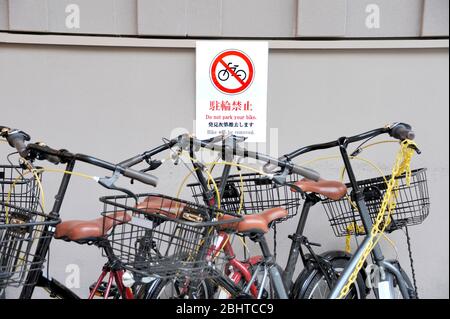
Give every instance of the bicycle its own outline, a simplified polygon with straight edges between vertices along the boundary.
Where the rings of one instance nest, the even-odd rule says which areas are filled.
[[[404,299],[417,298],[417,289],[401,266],[398,260],[385,260],[378,241],[374,242],[373,232],[383,233],[387,226],[394,220],[392,231],[399,228],[420,223],[429,215],[429,200],[426,182],[426,176],[419,176],[415,183],[420,186],[410,198],[412,202],[406,203],[401,197],[403,190],[410,191],[408,181],[410,177],[409,162],[413,152],[420,154],[418,147],[411,141],[415,136],[410,125],[403,123],[394,123],[394,124],[349,137],[342,137],[334,141],[303,147],[284,156],[287,158],[292,159],[309,152],[338,147],[344,164],[346,174],[350,181],[347,186],[352,188],[350,196],[351,209],[343,209],[339,212],[330,205],[330,201],[325,201],[325,205],[329,205],[328,210],[331,223],[335,231],[344,224],[349,222],[355,226],[360,220],[362,224],[364,239],[342,272],[334,286],[330,291],[329,298],[343,298],[348,291],[349,284],[353,282],[356,271],[362,268],[361,262],[366,260],[369,253],[380,270],[378,274],[380,278],[378,288],[374,290],[377,298],[393,299],[397,288]],[[395,139],[401,141],[401,157],[397,158],[392,176],[384,177],[373,180],[357,181],[356,177],[351,164],[351,158],[357,155],[362,151],[362,147],[370,140],[383,134],[387,134]],[[399,213],[395,212],[396,199],[392,202],[394,207],[385,201],[391,182],[395,192],[400,192],[400,202]],[[384,183],[383,194],[379,194],[374,198],[370,187],[380,183],[381,178]],[[350,155],[347,150],[349,145],[358,142],[362,142]],[[403,174],[395,175],[398,164],[405,164]],[[381,215],[383,206],[389,204],[389,210],[386,218]],[[394,185],[403,179],[403,186]],[[394,221],[398,217],[398,224]],[[393,215],[390,209],[394,209]],[[404,161],[399,163],[399,159]],[[342,200],[337,205],[342,204]]]
[[[207,178],[203,174],[205,165],[195,159],[194,149],[201,147],[219,150],[225,159],[230,154],[250,154],[247,150],[238,149],[236,141],[240,139],[234,136],[226,138],[222,136],[208,140],[201,141],[189,136],[180,136],[167,142],[171,147],[175,146],[188,151],[199,184],[189,184],[197,204],[202,202],[213,206],[218,204],[227,211],[241,214],[243,221],[222,228],[217,234],[209,253],[213,256],[223,251],[224,259],[229,261],[225,265],[222,273],[216,271],[216,275],[202,281],[203,286],[208,287],[209,294],[219,298],[235,298],[239,297],[268,298],[276,296],[270,289],[264,289],[268,274],[276,278],[283,274],[283,287],[278,287],[276,297],[287,298],[293,285],[292,279],[295,266],[300,253],[307,268],[302,275],[308,274],[308,279],[318,278],[317,273],[320,272],[335,279],[333,267],[341,266],[350,256],[340,252],[330,252],[320,255],[315,254],[303,232],[310,207],[317,203],[317,195],[294,192],[290,189],[299,187],[294,185],[300,173],[317,180],[319,175],[314,171],[297,166],[288,161],[278,161],[263,154],[253,154],[254,158],[264,159],[292,171],[287,175],[287,171],[272,178],[253,173],[242,176],[229,176],[231,164],[225,161],[222,177],[213,181],[217,186],[215,190],[209,190]],[[292,237],[294,241],[287,271],[283,272],[273,259],[264,236],[268,232],[270,225],[294,216],[300,206],[301,194],[305,194],[307,200],[303,208],[297,231]],[[240,235],[259,243],[263,256],[254,256],[242,261],[236,258],[230,238],[236,232]],[[169,281],[156,281],[144,288],[146,295],[150,298],[155,298],[165,289],[170,290],[163,295],[171,297],[172,288]],[[317,182],[316,193],[323,193],[335,199],[347,192],[345,186],[338,182],[333,182],[342,188],[330,193],[325,188],[330,182]],[[360,298],[365,297],[363,278],[361,277],[352,296]],[[317,279],[305,286],[309,295],[314,297],[315,289],[310,289],[317,283]],[[221,142],[231,144],[232,148],[224,151],[222,145],[216,146],[213,142]],[[307,256],[299,248],[303,243],[311,254]],[[241,200],[241,194],[245,193],[251,197]],[[257,278],[262,268],[264,270],[257,285]],[[273,180],[280,184],[275,189]],[[240,187],[232,184],[245,183]],[[289,211],[277,206],[285,206]],[[247,215],[251,209],[253,214]],[[289,287],[287,293],[284,286]],[[255,200],[250,200],[253,194]],[[304,289],[297,294],[304,293]],[[237,208],[241,205],[243,210]]]
[[[226,184],[226,190],[222,198],[222,207],[230,212],[238,209],[240,195],[244,193],[244,203],[242,209],[243,215],[255,214],[279,207],[284,207],[289,214],[273,222],[268,228],[273,228],[278,224],[296,216],[299,211],[300,215],[297,224],[296,231],[288,236],[292,242],[289,252],[287,264],[284,269],[279,267],[283,281],[289,292],[289,298],[302,299],[325,299],[324,290],[337,279],[337,274],[350,259],[351,254],[339,250],[327,251],[317,255],[313,247],[321,247],[319,243],[311,242],[304,233],[311,208],[325,198],[333,201],[342,198],[347,192],[345,185],[336,181],[321,180],[317,182],[299,180],[299,176],[295,174],[287,175],[287,185],[275,187],[269,178],[263,175],[255,173],[249,173],[242,176],[234,175],[229,177]],[[365,283],[366,277],[364,272],[361,272],[351,298],[364,299],[366,294]],[[292,282],[294,271],[300,257],[304,268],[296,281]],[[243,264],[248,264],[253,270],[263,258],[257,256],[253,256]],[[243,286],[244,282],[243,278],[249,278],[249,274],[241,275],[232,274],[236,284]],[[199,198],[198,184],[190,184],[194,198]],[[234,255],[231,247],[224,248],[230,257]],[[288,184],[293,184],[303,192],[296,190]],[[243,187],[238,186],[243,181]],[[276,233],[273,239],[276,243]],[[262,239],[252,238],[257,241]],[[220,179],[216,179],[219,184]]]
[[[107,236],[108,232],[122,223],[132,218],[124,213],[119,221],[118,215],[114,220],[107,215],[90,221],[71,221],[61,222],[60,217],[61,208],[74,168],[76,162],[81,161],[113,172],[113,176],[104,178],[90,177],[104,187],[134,195],[127,190],[115,186],[115,182],[121,175],[141,182],[151,186],[157,186],[158,179],[154,176],[131,169],[131,166],[144,161],[144,157],[133,162],[115,164],[87,155],[72,153],[66,150],[55,150],[41,143],[25,144],[30,140],[30,136],[22,131],[0,126],[0,136],[5,138],[24,160],[24,167],[9,167],[9,178],[5,179],[5,173],[0,183],[2,190],[1,196],[5,196],[4,185],[24,185],[31,189],[24,194],[16,191],[17,186],[12,188],[6,198],[2,198],[0,205],[2,209],[0,221],[0,261],[0,291],[9,286],[23,287],[20,294],[20,299],[28,299],[32,297],[35,287],[41,287],[48,291],[50,296],[58,298],[80,298],[56,279],[46,277],[42,270],[52,239],[56,238],[83,244],[95,245],[103,250],[108,260],[104,266],[97,282],[92,288],[89,296],[90,300],[96,295],[100,295],[105,298],[119,298],[130,299],[134,297],[131,287],[124,285],[124,275],[126,269],[115,256]],[[49,214],[38,210],[39,195],[35,183],[40,183],[40,176],[44,170],[30,166],[37,160],[45,160],[54,164],[66,164],[53,207]],[[24,178],[25,170],[34,175],[31,179]],[[103,280],[109,273],[109,279],[104,285]],[[18,172],[17,176],[13,176],[14,172]]]
[[[230,145],[213,145],[217,140],[211,139],[206,141],[200,141],[188,136],[181,136],[177,139],[172,140],[161,146],[132,158],[117,165],[117,169],[123,173],[128,172],[129,177],[143,178],[142,176],[143,172],[128,170],[129,167],[145,160],[158,166],[158,162],[149,159],[153,156],[178,144],[183,149],[188,149],[190,156],[193,156],[193,146],[216,150],[226,155],[225,149],[230,150],[231,144],[231,153],[237,155],[244,157],[250,157],[267,162],[264,168],[265,172],[263,175],[270,174],[271,180],[278,185],[288,186],[301,193],[306,193],[300,186],[294,184],[286,183],[286,176],[293,173],[299,174],[307,177],[312,180],[318,181],[319,175],[313,171],[293,164],[290,159],[310,151],[340,146],[342,156],[350,179],[351,185],[354,191],[358,189],[358,184],[356,183],[347,152],[347,147],[349,143],[366,140],[382,134],[387,133],[396,138],[401,140],[411,136],[411,128],[405,124],[395,124],[395,125],[371,131],[349,138],[342,138],[333,142],[309,146],[296,151],[286,156],[279,159],[274,159],[268,156],[240,148],[236,144],[237,137],[230,140],[226,140]],[[239,287],[226,276],[216,271],[213,279],[217,287],[225,288],[232,297],[247,296],[250,290],[255,297],[254,285],[257,281],[258,274],[263,270],[263,276],[261,281],[264,282],[269,276],[274,292],[271,296],[282,298],[287,298],[289,291],[284,285],[281,275],[282,272],[279,266],[274,263],[263,234],[270,224],[278,219],[282,219],[288,217],[288,212],[278,209],[271,212],[267,212],[259,216],[253,217],[253,221],[259,223],[257,234],[250,232],[252,239],[256,240],[260,245],[263,255],[263,260],[253,260],[257,270],[252,270],[252,275],[245,288]],[[230,170],[230,166],[225,166],[222,176],[223,180],[220,185],[221,191],[219,192],[216,184],[215,194],[209,190],[207,181],[203,175],[202,171],[203,169],[201,164],[191,157],[197,176],[204,190],[203,196],[205,201],[209,206],[220,205],[220,197],[226,185],[226,180],[229,176]],[[392,265],[395,270],[389,269],[395,277],[396,283],[391,276],[391,284],[397,283],[403,293],[405,289],[403,285],[407,285],[407,294],[403,294],[404,297],[412,297],[410,281],[404,277],[398,276],[404,276],[398,263],[391,263],[384,261],[383,266]],[[240,224],[233,223],[226,230],[231,234],[238,232],[246,232],[245,226],[252,225],[252,220],[245,216],[244,219]],[[334,280],[329,288],[335,293],[337,285],[334,285],[334,282],[341,283],[347,271],[347,277],[350,268],[347,266],[342,274],[334,272]],[[60,161],[61,157],[67,151],[60,151],[52,150],[48,153],[41,151],[40,156],[47,154],[51,159],[54,155]],[[364,199],[359,198],[357,202],[361,217],[365,217],[364,204]],[[38,150],[42,145],[32,146],[28,148],[20,147],[24,145],[18,144],[17,150]],[[224,240],[222,243],[218,243],[212,251],[221,251],[227,243]],[[280,167],[281,171],[275,173],[271,172],[270,164]],[[261,285],[256,297],[261,297],[267,294],[265,289],[261,289]],[[106,165],[100,161],[102,167],[106,168],[112,166]],[[193,285],[189,284],[185,287],[190,291]],[[361,255],[361,247],[357,250],[357,254]],[[79,156],[80,159],[86,161],[85,156]],[[70,158],[75,162],[75,157],[71,154]],[[355,261],[355,257],[351,257],[350,261]],[[223,141],[223,135],[218,140]],[[356,266],[353,264],[352,272]],[[220,239],[220,235],[215,238]],[[14,140],[11,144],[15,145]],[[227,225],[226,220],[223,224]],[[99,164],[97,159],[95,163]],[[223,159],[227,159],[225,155]],[[149,296],[152,294],[145,294]]]
[[[218,73],[218,79],[223,82],[228,80],[230,76],[230,72],[228,70],[229,67],[230,71],[231,70],[236,74],[231,76],[239,77],[243,82],[247,77],[247,73],[244,71],[246,70],[238,69],[239,65],[234,64],[234,66],[232,62],[228,62],[228,67],[221,70]]]
[[[42,266],[42,262],[33,262],[33,247],[37,239],[45,238],[46,236],[42,231],[42,227],[46,225],[53,226],[59,223],[59,219],[55,218],[45,220],[45,216],[39,209],[39,192],[37,179],[42,180],[42,174],[40,173],[30,178],[25,178],[23,175],[24,170],[21,166],[7,165],[1,165],[0,170],[0,278],[0,295],[4,295],[7,286],[17,287],[22,282],[27,271],[34,268],[38,268]]]
[[[374,214],[370,215],[360,185],[356,180],[347,151],[348,144],[364,141],[357,150],[369,140],[381,134],[388,134],[400,141],[405,141],[414,137],[409,124],[397,123],[389,126],[346,138],[341,138],[335,141],[308,146],[276,159],[240,148],[232,141],[229,153],[245,157],[250,157],[268,162],[265,166],[267,171],[271,171],[270,165],[281,167],[283,172],[274,175],[272,179],[275,183],[289,186],[300,192],[305,193],[306,200],[296,233],[290,237],[293,241],[287,266],[284,272],[273,261],[263,235],[256,232],[247,235],[253,240],[259,243],[263,254],[263,258],[255,258],[250,262],[245,262],[233,269],[232,278],[245,278],[247,285],[243,288],[225,276],[219,276],[214,279],[217,286],[227,291],[227,296],[236,297],[250,293],[255,297],[263,297],[262,289],[257,290],[254,286],[261,268],[263,268],[262,282],[267,279],[267,273],[271,278],[270,283],[274,285],[275,296],[280,298],[295,297],[305,297],[310,289],[304,284],[313,278],[315,283],[325,282],[331,297],[336,297],[336,292],[349,278],[349,272],[355,270],[356,266],[355,260],[361,257],[361,252],[368,246],[364,241],[353,257],[341,252],[336,254],[342,259],[332,267],[325,268],[327,257],[317,261],[317,255],[312,252],[311,256],[315,263],[314,273],[307,270],[296,281],[293,285],[289,280],[299,254],[298,249],[304,242],[311,253],[310,245],[303,235],[303,229],[309,207],[318,202],[329,203],[343,201],[343,197],[347,195],[346,188],[352,188],[351,195],[364,226],[366,234],[370,234],[372,218]],[[330,182],[318,182],[318,176],[310,171],[306,171],[306,175],[317,182],[306,181],[300,182],[294,185],[285,182],[285,178],[296,168],[289,160],[307,152],[339,146],[346,171],[350,181],[349,185],[344,185],[334,182],[333,186],[343,191],[332,192],[333,198],[323,192],[323,186]],[[385,261],[382,257],[380,249],[377,244],[373,253],[374,259],[378,266],[383,268],[389,286],[388,293],[384,292],[380,293],[380,286],[374,290],[377,297],[393,297],[392,290],[398,286],[404,299],[416,297],[415,289],[407,275],[402,269],[398,261]],[[397,227],[420,222],[426,218],[429,204],[427,194],[417,192],[418,212],[413,210],[403,211],[403,218]],[[351,289],[345,293],[346,297],[362,297],[369,290],[364,284],[365,274],[360,267],[355,280],[350,283]],[[183,144],[211,149],[224,153],[227,145],[214,146],[210,144],[214,139],[207,141],[200,141],[190,137]],[[260,224],[259,233],[264,233],[269,223],[288,217],[288,213],[279,212],[266,219],[265,212],[253,219],[264,219]],[[206,203],[214,203],[217,199],[212,198],[205,179],[196,170],[203,191],[199,192]],[[224,169],[223,175],[219,183],[222,196],[226,187],[229,169]],[[250,223],[252,216],[244,216],[244,221],[240,223],[241,227],[233,229],[245,236],[246,218]],[[223,236],[225,244],[219,248],[228,253],[230,258],[234,260],[234,255],[226,241],[226,236]],[[415,144],[407,147],[419,152]],[[255,265],[261,266],[251,271],[251,279],[249,275],[249,268],[255,268]],[[420,214],[418,219],[411,218],[414,213]],[[419,181],[426,187],[426,178]],[[381,194],[378,198],[378,208],[380,205]],[[305,174],[304,169],[300,168],[300,172]],[[194,166],[201,167],[193,161]],[[189,153],[191,157],[193,153],[191,149]]]
[[[126,203],[131,199],[128,195],[105,197],[100,200],[106,204],[104,214],[118,221],[119,225],[115,227],[108,239],[116,256],[137,282],[144,282],[155,290],[154,293],[161,294],[161,283],[167,284],[171,282],[173,290],[177,292],[177,298],[184,298],[204,299],[208,298],[211,291],[207,284],[209,279],[215,276],[215,270],[225,261],[210,250],[216,239],[216,231],[224,225],[239,223],[242,219],[238,216],[218,209],[159,194],[142,194],[136,197],[145,199],[135,208]],[[137,293],[141,299],[154,299],[154,294],[149,295],[148,291],[139,289]],[[124,222],[121,213],[133,214],[134,222]]]

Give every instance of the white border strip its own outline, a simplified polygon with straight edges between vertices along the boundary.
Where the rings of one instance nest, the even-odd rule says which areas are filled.
[[[195,48],[196,39],[165,39],[100,36],[60,35],[32,34],[20,34],[4,32],[0,32],[0,43],[15,44],[63,45],[76,46],[94,46],[117,47],[138,47],[161,48]],[[449,39],[424,39],[400,40],[396,39],[390,40],[299,40],[281,40],[269,40],[269,48],[272,49],[403,49],[426,48],[449,48]]]

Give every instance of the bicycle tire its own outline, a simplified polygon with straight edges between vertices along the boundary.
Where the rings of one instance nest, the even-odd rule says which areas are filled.
[[[247,73],[243,70],[238,70],[236,73],[237,76],[241,78],[242,81],[246,81],[245,80],[247,77]],[[241,77],[239,75],[240,72],[242,74],[243,72],[243,76]]]
[[[155,279],[159,281],[157,283],[153,282],[142,285],[140,288],[136,289],[136,299],[185,299],[185,296],[175,296],[171,293],[170,298],[161,298],[161,294],[164,288],[169,284],[173,282],[173,279],[167,278],[169,279]],[[200,291],[196,299],[211,299],[213,296],[215,291],[215,287],[212,282],[208,279],[204,279],[199,283]]]
[[[330,290],[322,272],[316,265],[315,267],[305,268],[298,277],[294,285],[293,292],[293,299],[327,299]],[[346,299],[366,299],[366,291],[367,291],[363,276],[359,273],[356,281]],[[331,265],[335,271],[342,271],[348,262],[349,259],[345,257],[340,257],[330,260]],[[315,292],[320,292],[316,289],[322,289],[319,287],[325,287],[324,291],[319,298],[313,298]]]
[[[225,69],[224,69],[218,72],[218,79],[223,82],[228,80],[230,75],[228,71]],[[224,73],[224,77],[220,77],[222,76],[220,74],[223,72]]]

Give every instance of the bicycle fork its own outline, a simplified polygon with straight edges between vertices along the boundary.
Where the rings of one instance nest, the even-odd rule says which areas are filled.
[[[334,299],[339,298],[342,290],[350,278],[353,272],[356,268],[359,260],[363,256],[366,249],[370,246],[371,242],[370,231],[373,225],[372,221],[362,194],[359,191],[355,193],[356,198],[356,202],[358,206],[363,224],[367,235],[352,257],[339,278],[338,279],[329,296],[330,299]],[[374,260],[380,270],[380,273],[385,275],[382,281],[387,281],[389,286],[388,285],[389,292],[383,295],[388,298],[393,287],[393,277],[396,278],[402,295],[404,299],[410,299],[410,297],[407,285],[400,271],[399,267],[390,262],[385,260],[380,247],[378,243],[373,247],[372,255]]]
[[[359,261],[363,256],[366,250],[371,244],[372,240],[370,234],[373,225],[371,217],[364,199],[364,195],[362,191],[359,187],[350,162],[349,156],[347,152],[347,142],[345,138],[341,138],[339,148],[347,173],[349,179],[353,189],[356,203],[366,234],[367,234],[360,246],[359,246],[342,273],[330,293],[329,298],[334,299],[339,298],[342,290],[345,286],[356,268]],[[380,268],[381,271],[386,270],[391,273],[397,278],[402,294],[405,299],[409,299],[408,290],[399,270],[394,266],[385,260],[380,247],[378,243],[373,248],[372,255],[375,262]]]

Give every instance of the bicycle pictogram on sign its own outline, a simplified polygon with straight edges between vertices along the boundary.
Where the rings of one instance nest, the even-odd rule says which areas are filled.
[[[218,90],[226,94],[238,94],[244,92],[251,84],[254,78],[254,66],[252,61],[246,54],[241,51],[235,50],[228,50],[223,52],[222,52],[214,58],[210,68],[210,73],[211,81]]]

